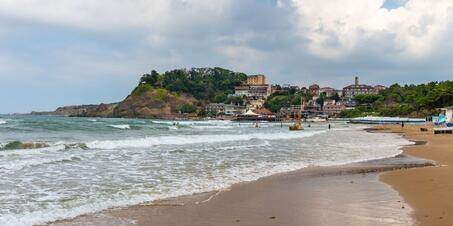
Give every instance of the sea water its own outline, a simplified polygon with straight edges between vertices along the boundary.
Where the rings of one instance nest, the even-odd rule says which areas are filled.
[[[411,143],[395,134],[364,132],[363,127],[341,123],[331,123],[333,129],[329,130],[326,123],[313,123],[303,131],[288,131],[289,124],[258,122],[258,129],[254,123],[250,123],[214,120],[208,121],[178,121],[131,119],[79,118],[40,116],[0,116],[0,148],[13,141],[19,141],[23,143],[45,143],[47,147],[36,149],[0,150],[0,225],[12,225],[16,226],[40,224],[60,219],[65,219],[109,208],[127,206],[165,198],[227,188],[235,183],[255,180],[261,177],[311,166],[335,165],[394,156],[400,153],[400,147]]]

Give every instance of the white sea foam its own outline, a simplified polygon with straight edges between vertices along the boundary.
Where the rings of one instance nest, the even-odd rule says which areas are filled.
[[[31,167],[40,165],[45,164],[55,163],[67,161],[74,161],[79,159],[78,157],[72,156],[62,156],[58,157],[53,157],[49,158],[43,157],[31,159],[25,159],[21,160],[11,161],[6,164],[2,164],[1,168],[0,166],[0,172],[2,169],[11,170],[20,170],[26,167]]]
[[[119,140],[95,141],[87,143],[88,148],[106,149],[127,148],[132,148],[149,147],[159,145],[181,145],[185,144],[208,143],[215,143],[235,141],[245,141],[254,139],[267,140],[293,139],[307,137],[326,132],[324,131],[308,131],[306,132],[282,133],[260,133],[238,134],[236,135],[232,134],[210,135],[187,135],[165,136],[150,137],[137,139]]]
[[[120,124],[118,125],[108,125],[111,127],[119,129],[130,129],[131,128],[129,124]]]
[[[0,120],[0,125],[5,124],[7,124],[7,121],[5,120]]]
[[[281,128],[276,124],[260,123],[261,129],[249,128],[252,124],[223,121],[190,121],[178,122],[184,129],[168,130],[168,126],[172,126],[173,121],[156,121],[140,130],[126,131],[120,130],[98,135],[91,131],[75,132],[69,131],[70,139],[66,133],[52,140],[55,134],[49,134],[49,143],[51,147],[41,149],[0,151],[0,202],[3,206],[0,210],[0,225],[13,226],[43,224],[50,221],[75,217],[82,214],[91,213],[113,207],[133,205],[158,199],[228,188],[233,184],[245,181],[252,181],[268,175],[294,170],[309,166],[335,165],[394,156],[400,153],[399,147],[411,143],[395,134],[368,133],[345,125],[334,125],[332,130],[328,131],[324,125],[311,127],[304,131],[289,132],[287,127]],[[65,144],[86,143],[89,149],[75,148],[65,149]],[[105,129],[105,124],[95,123],[99,130]],[[112,121],[111,124],[120,125],[125,121]],[[139,134],[146,134],[147,137],[140,138],[132,132]],[[41,131],[34,136],[42,138]],[[97,141],[87,141],[87,139],[97,139]],[[125,136],[134,136],[127,140]]]

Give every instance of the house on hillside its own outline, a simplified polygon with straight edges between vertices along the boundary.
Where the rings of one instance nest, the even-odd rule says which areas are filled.
[[[225,104],[223,103],[210,103],[205,106],[205,112],[209,113],[220,114],[225,114]]]
[[[342,104],[334,104],[330,103],[328,104],[323,106],[323,112],[324,114],[329,116],[333,116],[337,115],[346,109],[346,106]]]
[[[225,104],[225,115],[227,115],[236,116],[242,114],[246,112],[246,106],[230,104]]]
[[[337,92],[334,88],[328,87],[322,87],[324,88],[320,88],[319,91],[320,94],[325,93],[326,97],[330,97],[334,96]]]

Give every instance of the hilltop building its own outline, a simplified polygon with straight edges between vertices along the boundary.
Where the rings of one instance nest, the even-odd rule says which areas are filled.
[[[246,83],[240,86],[235,87],[235,91],[234,96],[240,96],[246,98],[247,106],[248,109],[254,109],[263,107],[266,100],[272,93],[272,86],[266,84],[266,79],[264,75],[253,75],[247,77]]]
[[[375,94],[377,93],[374,87],[369,85],[361,84],[359,84],[359,78],[357,77],[355,77],[355,83],[351,85],[347,86],[343,88],[343,96],[347,99],[349,100],[353,98],[354,96],[362,94]]]
[[[265,75],[259,74],[257,75],[252,75],[247,77],[246,85],[265,85],[266,83],[266,79]]]

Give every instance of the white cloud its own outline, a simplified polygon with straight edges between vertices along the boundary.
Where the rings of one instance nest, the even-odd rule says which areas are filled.
[[[335,59],[353,54],[359,51],[365,51],[361,48],[368,46],[384,56],[409,60],[419,59],[429,56],[432,51],[446,35],[453,18],[453,0],[438,0],[434,1],[424,0],[408,0],[404,6],[391,10],[383,8],[384,0],[291,0],[296,10],[299,35],[306,40],[308,49],[313,53],[322,57]]]
[[[268,57],[267,53],[258,49],[253,48],[243,45],[225,45],[227,46],[222,46],[218,48],[218,52],[224,56],[225,56],[229,64],[234,67],[238,70],[244,70],[246,71],[251,69],[249,68],[256,68],[260,66]]]
[[[127,0],[76,0],[2,0],[0,3],[0,15],[16,18],[27,19],[44,23],[63,25],[67,25],[96,30],[100,30],[121,29],[135,27],[146,27],[156,29],[172,29],[175,25],[174,20],[179,25],[186,26],[192,23],[213,23],[227,14],[231,1],[225,0],[217,0],[213,2],[209,0],[138,0],[131,1]]]

